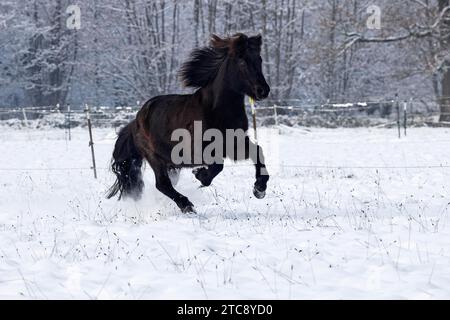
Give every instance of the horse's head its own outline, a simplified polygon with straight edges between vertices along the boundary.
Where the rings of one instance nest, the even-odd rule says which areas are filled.
[[[226,70],[230,86],[236,91],[249,96],[257,100],[261,100],[267,98],[270,92],[270,88],[266,81],[262,71],[262,65],[261,50],[262,40],[261,35],[250,37],[243,34],[237,34],[228,38],[221,38],[215,35],[211,36],[211,46],[216,49],[226,49],[228,57],[227,70]]]

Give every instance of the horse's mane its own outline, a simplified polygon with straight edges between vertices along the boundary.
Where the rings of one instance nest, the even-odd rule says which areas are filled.
[[[214,80],[220,67],[227,55],[227,50],[223,48],[216,48],[209,46],[210,47],[197,48],[192,51],[189,58],[181,67],[179,74],[181,80],[184,86],[198,88],[204,87]]]

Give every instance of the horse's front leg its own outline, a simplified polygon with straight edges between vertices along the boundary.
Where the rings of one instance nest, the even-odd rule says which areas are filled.
[[[265,197],[265,192],[267,188],[267,184],[269,177],[265,164],[264,156],[262,148],[258,145],[254,143],[250,140],[248,136],[245,136],[245,140],[238,140],[238,144],[234,143],[234,155],[227,154],[227,156],[236,161],[238,160],[251,159],[255,166],[256,172],[255,176],[256,180],[254,186],[253,192],[256,198],[261,199]]]
[[[207,166],[209,167],[203,167],[192,170],[196,178],[201,182],[202,186],[209,186],[214,178],[223,170],[224,165],[220,163],[214,163],[214,164]]]
[[[269,179],[269,175],[265,165],[265,161],[263,152],[262,148],[258,145],[253,143],[247,136],[245,141],[246,151],[246,159],[250,158],[255,165],[256,173],[255,175],[256,179],[254,186],[253,192],[256,198],[261,199],[265,197],[267,187],[267,183]]]

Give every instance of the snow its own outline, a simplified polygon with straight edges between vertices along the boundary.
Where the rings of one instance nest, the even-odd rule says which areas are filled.
[[[202,188],[189,171],[184,171],[176,188],[190,198],[199,213],[195,215],[183,215],[171,201],[155,190],[151,169],[145,169],[146,191],[140,202],[105,200],[104,193],[114,180],[107,168],[115,137],[114,129],[94,129],[95,148],[99,170],[99,180],[93,178],[86,128],[74,128],[71,141],[66,141],[64,129],[21,130],[3,127],[0,134],[2,156],[0,160],[0,298],[117,299],[235,299],[266,298],[270,299],[413,298],[423,299],[450,298],[450,227],[448,215],[450,203],[450,169],[441,166],[449,166],[450,130],[443,128],[416,128],[409,130],[407,138],[398,139],[396,129],[309,129],[280,127],[278,137],[274,130],[262,129],[258,131],[272,174],[266,199],[258,200],[252,196],[254,169],[246,163],[228,164],[210,188]]]

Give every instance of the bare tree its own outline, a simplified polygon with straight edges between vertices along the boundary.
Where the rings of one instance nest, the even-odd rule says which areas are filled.
[[[434,62],[432,66],[434,75],[433,79],[435,88],[436,97],[439,103],[441,112],[440,121],[450,121],[450,5],[449,0],[427,1],[426,2],[411,0],[409,4],[413,3],[419,7],[417,10],[425,11],[425,15],[428,19],[423,25],[416,21],[412,22],[405,26],[401,32],[385,36],[373,37],[356,32],[347,34],[348,40],[345,49],[347,49],[358,43],[380,44],[395,43],[411,40],[422,41],[428,41],[429,50],[428,54],[432,54]],[[437,39],[437,44],[432,40]]]

